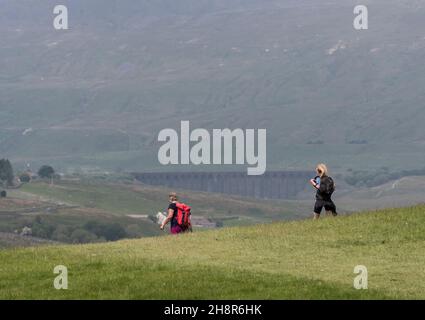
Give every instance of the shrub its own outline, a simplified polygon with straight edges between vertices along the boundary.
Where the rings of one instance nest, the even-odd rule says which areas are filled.
[[[126,237],[126,235],[127,235],[125,230],[120,224],[116,223],[103,223],[95,221],[89,221],[84,225],[84,229],[92,233],[93,233],[98,237],[102,237],[106,239],[108,241],[115,241]]]
[[[52,235],[51,238],[53,240],[61,242],[71,242],[71,236],[72,230],[70,227],[63,225],[58,225]]]
[[[126,236],[130,238],[137,238],[142,236],[143,234],[141,229],[138,225],[134,224],[130,224],[132,225],[128,225],[125,229]]]
[[[50,166],[46,165],[43,165],[38,171],[38,173],[39,177],[44,178],[53,178],[55,173],[54,169]]]
[[[70,237],[73,244],[74,243],[85,243],[94,242],[98,239],[96,235],[84,229],[82,229],[81,228],[73,231]]]

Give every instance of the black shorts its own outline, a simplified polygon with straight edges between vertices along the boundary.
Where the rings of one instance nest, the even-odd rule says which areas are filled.
[[[336,207],[333,201],[331,200],[316,200],[314,207],[314,213],[319,214],[320,214],[323,208],[324,207],[326,211],[330,211],[334,214],[336,214]]]

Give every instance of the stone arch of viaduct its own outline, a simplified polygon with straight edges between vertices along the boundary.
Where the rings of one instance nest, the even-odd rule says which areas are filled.
[[[147,185],[164,186],[172,188],[219,193],[229,194],[262,199],[294,199],[298,193],[304,190],[308,185],[308,181],[314,173],[306,171],[274,171],[268,172],[261,176],[249,176],[244,172],[185,172],[143,173],[133,173],[134,178]]]

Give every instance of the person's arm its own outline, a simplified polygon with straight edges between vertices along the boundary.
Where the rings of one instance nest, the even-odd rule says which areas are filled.
[[[319,189],[318,184],[317,184],[315,179],[310,179],[310,182],[314,188]]]
[[[168,209],[168,215],[167,217],[163,222],[160,227],[161,230],[163,230],[166,225],[172,220],[174,214],[174,210],[172,209]]]

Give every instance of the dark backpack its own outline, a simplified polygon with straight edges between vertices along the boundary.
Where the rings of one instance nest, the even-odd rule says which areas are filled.
[[[320,191],[321,191],[330,196],[334,193],[335,189],[335,185],[333,179],[330,177],[322,177],[320,183]]]

